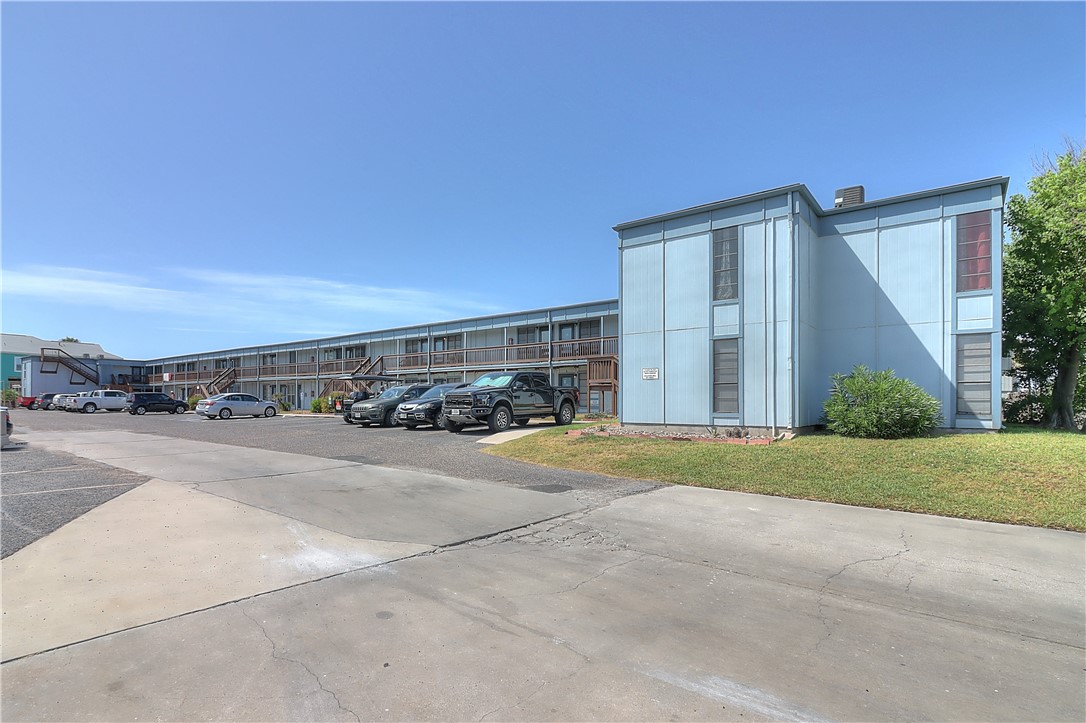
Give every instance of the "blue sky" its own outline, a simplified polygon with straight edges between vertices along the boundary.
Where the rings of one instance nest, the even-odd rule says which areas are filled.
[[[1035,159],[1083,136],[1086,113],[1086,7],[1081,3],[543,3],[2,3],[2,330],[53,339],[70,335],[136,359],[322,336],[617,297],[616,223],[797,182],[805,183],[825,208],[841,185],[865,184],[868,200],[998,175],[1011,176],[1011,193],[1024,191]]]

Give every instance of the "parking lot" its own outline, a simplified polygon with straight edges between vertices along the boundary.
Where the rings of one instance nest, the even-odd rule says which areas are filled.
[[[1082,535],[693,488],[668,487],[529,466],[479,453],[486,434],[354,428],[335,418],[291,417],[206,421],[193,416],[21,412],[12,416],[30,448],[3,454],[4,500],[36,499],[40,508],[63,509],[67,523],[42,525],[36,540],[4,558],[3,702],[4,720],[891,720],[1083,720],[1086,709]],[[79,504],[63,502],[81,487],[109,491]]]

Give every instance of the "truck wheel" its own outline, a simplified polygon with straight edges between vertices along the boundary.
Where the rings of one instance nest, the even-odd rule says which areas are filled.
[[[463,425],[452,421],[447,418],[445,418],[443,425],[446,430],[450,432],[457,433],[461,432],[463,428]]]
[[[88,403],[82,407],[82,412],[89,414],[95,413],[98,407],[93,403]]]
[[[514,420],[517,425],[522,426],[527,426],[530,421],[530,417],[519,417]]]
[[[559,412],[555,416],[555,421],[557,425],[568,425],[572,423],[574,419],[575,413],[572,403],[566,402],[561,405]]]
[[[512,421],[511,413],[508,407],[504,405],[496,405],[493,409],[488,419],[488,427],[492,433],[503,432],[510,428]]]

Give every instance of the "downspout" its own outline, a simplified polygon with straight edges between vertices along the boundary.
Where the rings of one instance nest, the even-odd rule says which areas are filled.
[[[771,262],[769,266],[769,271],[771,283],[771,311],[770,316],[771,334],[767,335],[771,340],[772,359],[771,370],[771,392],[769,421],[771,429],[771,437],[775,438],[777,434],[777,310],[776,298],[777,268],[775,221],[770,221]]]

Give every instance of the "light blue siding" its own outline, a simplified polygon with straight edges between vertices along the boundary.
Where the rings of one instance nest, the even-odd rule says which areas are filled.
[[[657,241],[662,240],[663,236],[663,223],[654,223],[623,230],[620,234],[620,247],[624,248]]]
[[[979,188],[947,194],[942,197],[943,213],[947,217],[984,210],[1002,207],[1001,190],[999,186],[992,186]]]
[[[711,226],[715,229],[744,224],[763,220],[765,216],[764,204],[761,200],[749,203],[718,209],[711,213]]]
[[[623,423],[632,424],[664,424],[663,410],[664,396],[664,376],[666,372],[663,362],[663,332],[650,332],[624,335],[622,341],[622,354],[620,368],[620,386],[621,394],[620,411]],[[659,378],[655,380],[642,380],[643,368],[659,369]]]
[[[939,219],[942,214],[941,197],[935,196],[879,207],[878,212],[878,223],[881,228],[927,220]]]
[[[667,330],[698,328],[705,329],[710,325],[711,282],[712,274],[712,249],[711,234],[703,234],[678,240],[665,242],[664,247],[665,263],[664,303],[666,311],[665,322]]]
[[[670,239],[693,234],[705,232],[710,230],[710,213],[702,213],[676,219],[672,219],[664,222],[664,239]]]
[[[623,250],[621,258],[621,310],[620,315],[623,335],[653,331],[661,331],[663,327],[663,249],[661,243]]]
[[[665,362],[666,374],[662,374],[665,393],[665,423],[670,424],[704,425],[708,423],[708,415],[711,410],[712,386],[711,346],[707,328],[670,331],[665,332]]]
[[[878,332],[878,369],[892,369],[898,377],[908,379],[919,385],[936,398],[940,398],[947,377],[941,362],[944,345],[943,325],[939,323],[881,327]],[[943,414],[953,416],[953,408],[943,408]]]
[[[741,354],[741,420],[743,424],[753,426],[766,426],[768,417],[767,409],[768,391],[766,368],[767,351],[766,344],[767,336],[765,323],[744,324],[744,334],[740,344]]]
[[[740,308],[739,304],[718,304],[713,309],[713,333],[715,337],[734,336],[740,335]]]
[[[815,290],[818,327],[824,329],[842,329],[875,326],[878,292],[877,270],[878,266],[876,231],[841,236],[837,235],[817,239],[818,252],[813,267],[816,273]]]
[[[957,308],[956,312],[957,328],[960,331],[990,330],[993,326],[993,296],[989,294],[975,296],[965,296],[957,298]]]
[[[872,207],[849,212],[838,213],[822,218],[819,225],[819,232],[821,236],[826,236],[843,234],[872,229],[876,227],[878,222],[877,207]]]
[[[765,199],[764,204],[766,218],[772,218],[785,216],[789,216],[788,201],[788,195],[781,195]]]
[[[765,292],[766,254],[765,227],[763,223],[745,225],[740,228],[741,256],[741,279],[743,314],[746,323],[764,322],[766,318]]]
[[[879,287],[883,293],[878,297],[877,320],[880,325],[938,322],[942,320],[942,245],[941,225],[938,220],[911,224],[883,230],[879,233]]]

